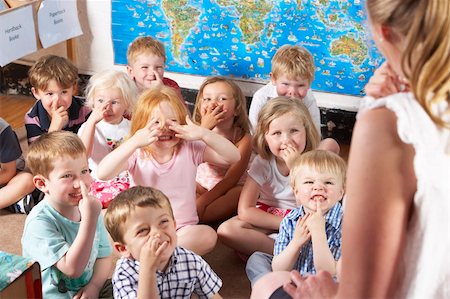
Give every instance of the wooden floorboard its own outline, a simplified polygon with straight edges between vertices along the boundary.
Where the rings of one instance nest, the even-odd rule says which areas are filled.
[[[20,128],[24,126],[24,116],[27,111],[32,107],[36,100],[32,97],[13,95],[4,95],[0,94],[0,117],[2,118],[10,124],[12,128],[16,129]]]

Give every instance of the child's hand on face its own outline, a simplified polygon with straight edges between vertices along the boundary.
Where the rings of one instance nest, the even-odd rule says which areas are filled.
[[[57,130],[61,130],[68,122],[68,111],[62,106],[58,107],[57,104],[57,99],[53,101],[52,102],[50,108],[51,124],[53,124],[56,131]]]
[[[208,105],[204,110],[202,114],[201,121],[201,127],[203,127],[211,130],[212,129],[223,120],[224,115],[226,114],[227,110],[224,110],[222,105],[218,105],[214,107],[211,106],[213,105]]]
[[[81,219],[88,219],[97,218],[100,213],[102,206],[101,202],[96,198],[95,197],[88,194],[88,189],[84,182],[80,180],[79,185],[80,183],[80,191],[81,189],[82,198],[79,202],[79,204],[78,204],[81,217]]]
[[[158,140],[158,136],[161,132],[160,128],[155,126],[157,119],[152,119],[146,126],[138,130],[131,138],[136,144],[137,147],[139,148],[147,146]]]
[[[150,236],[141,249],[140,254],[140,262],[141,266],[150,268],[155,271],[156,271],[161,262],[162,262],[161,257],[161,253],[166,249],[168,245],[168,241],[161,242],[161,238],[159,234],[154,235]]]
[[[187,124],[185,125],[181,125],[177,123],[173,122],[170,124],[169,129],[174,131],[176,133],[175,136],[182,139],[189,140],[201,140],[209,130],[200,126],[199,126],[192,122],[188,115],[187,117],[186,115],[186,120]]]
[[[306,224],[311,234],[314,234],[320,232],[325,232],[325,219],[323,215],[323,211],[321,207],[320,206],[320,202],[316,202],[316,210],[313,214],[312,212],[311,215],[306,222]]]
[[[157,71],[153,71],[153,72],[155,79],[156,80],[151,81],[151,85],[157,86],[161,86],[164,85],[163,80],[163,79]]]
[[[87,121],[90,122],[94,122],[92,123],[96,124],[102,120],[106,111],[106,107],[108,103],[108,102],[104,103],[103,103],[97,106],[97,105],[94,106],[90,115]]]
[[[287,166],[290,170],[293,165],[294,160],[295,160],[298,155],[299,154],[297,149],[293,146],[290,144],[288,144],[284,150],[282,150],[280,154],[282,159],[283,159]]]
[[[304,217],[300,218],[297,222],[296,227],[294,232],[294,236],[292,241],[296,243],[298,247],[302,247],[311,237],[311,234],[306,224],[306,222],[310,216],[308,212]]]

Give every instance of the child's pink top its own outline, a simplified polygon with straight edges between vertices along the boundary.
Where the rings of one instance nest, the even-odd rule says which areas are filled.
[[[206,144],[201,141],[183,141],[179,149],[168,162],[161,164],[151,157],[144,157],[142,150],[138,150],[128,159],[128,169],[132,178],[132,184],[137,185],[154,187],[160,190],[169,198],[174,214],[177,225],[177,229],[184,226],[198,223],[198,217],[196,207],[196,184],[195,179],[198,165],[202,163]]]

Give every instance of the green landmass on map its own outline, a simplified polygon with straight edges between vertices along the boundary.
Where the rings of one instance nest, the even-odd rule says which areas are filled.
[[[268,13],[272,10],[273,6],[272,2],[264,0],[245,1],[235,0],[218,0],[217,3],[222,6],[234,6],[240,15],[239,28],[241,29],[243,36],[242,41],[247,44],[253,44],[259,41],[262,35],[265,28],[264,23]]]
[[[367,46],[363,40],[347,36],[342,36],[335,40],[331,44],[330,53],[335,56],[344,55],[348,57],[354,65],[361,65],[366,58],[368,54],[368,50]]]
[[[190,31],[196,23],[201,12],[197,9],[189,5],[187,0],[162,0],[162,8],[170,22],[172,34],[171,40],[173,56],[179,58],[181,54],[180,50],[181,46],[184,42]]]

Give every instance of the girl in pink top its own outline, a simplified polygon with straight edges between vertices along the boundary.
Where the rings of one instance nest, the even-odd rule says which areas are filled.
[[[204,81],[199,90],[194,110],[193,117],[196,122],[233,142],[240,151],[241,159],[237,162],[226,167],[206,162],[199,165],[197,172],[197,211],[201,222],[207,223],[221,221],[236,215],[239,197],[245,178],[245,174],[252,151],[246,100],[240,88],[231,80],[220,77],[211,77]]]
[[[135,185],[148,186],[160,189],[170,200],[177,225],[177,232],[179,245],[202,255],[213,249],[217,238],[215,231],[211,227],[204,225],[198,225],[198,219],[195,201],[196,197],[196,188],[195,177],[198,165],[206,161],[221,165],[227,165],[237,162],[240,158],[239,150],[227,139],[207,129],[194,124],[188,117],[186,108],[179,99],[177,93],[171,88],[163,86],[144,91],[139,98],[132,120],[130,138],[103,159],[98,167],[98,175],[100,179],[110,179],[122,171],[128,170]]]

